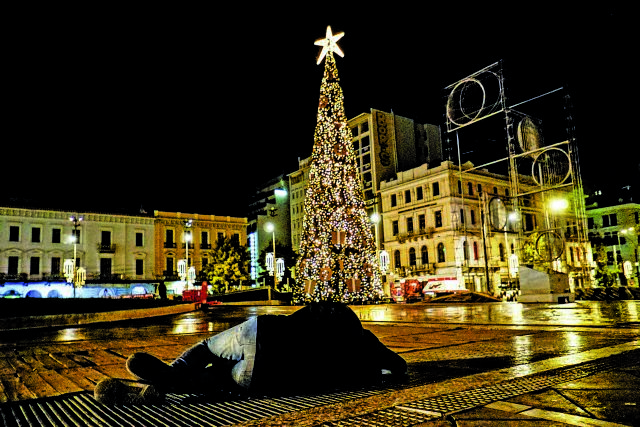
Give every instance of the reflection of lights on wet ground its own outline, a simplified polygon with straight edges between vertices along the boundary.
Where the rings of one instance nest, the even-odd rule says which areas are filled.
[[[81,329],[73,328],[69,328],[65,329],[58,330],[58,335],[55,339],[55,341],[69,341],[82,340],[86,338],[84,334]]]
[[[176,334],[180,334],[191,333],[199,332],[200,326],[199,328],[200,323],[199,319],[191,316],[183,318],[176,323],[170,333]]]
[[[564,333],[564,336],[567,347],[567,351],[574,352],[580,351],[584,343],[584,339],[583,336],[575,332],[568,331]]]
[[[517,355],[518,359],[524,359],[524,363],[529,363],[531,357],[533,353],[532,346],[532,335],[519,335],[514,337],[513,338],[513,343],[514,349],[513,353]]]

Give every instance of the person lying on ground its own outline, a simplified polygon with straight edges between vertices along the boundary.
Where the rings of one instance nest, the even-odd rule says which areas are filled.
[[[169,364],[147,353],[139,352],[132,354],[127,361],[127,369],[140,381],[136,382],[112,378],[105,379],[97,384],[94,391],[95,399],[107,405],[161,403],[168,392],[208,394],[222,396],[282,395],[292,393],[328,391],[346,387],[379,384],[390,380],[395,381],[405,379],[407,372],[406,361],[379,341],[371,331],[364,329],[357,316],[346,304],[324,301],[311,303],[288,315],[260,315],[195,344]]]

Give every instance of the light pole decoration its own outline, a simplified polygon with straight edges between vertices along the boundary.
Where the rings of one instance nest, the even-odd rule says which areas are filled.
[[[272,233],[273,250],[272,254],[267,254],[266,263],[267,269],[274,277],[274,290],[277,286],[278,282],[278,276],[284,272],[284,259],[280,260],[276,258],[275,233],[275,226],[271,222],[265,223],[265,231]]]
[[[618,243],[617,248],[614,245],[614,263],[616,267],[616,273],[617,271],[616,279],[619,286],[621,285],[620,281],[620,277],[618,269],[617,252],[618,250],[620,253],[620,262],[623,266],[621,270],[625,277],[629,278],[631,274],[630,271],[625,271],[624,266],[624,261],[622,254],[621,245],[620,234],[626,234],[633,231],[635,229],[632,227],[620,230],[619,233],[616,233]]]
[[[71,265],[71,280],[73,288],[73,293],[74,299],[76,296],[76,287],[78,282],[78,278],[77,257],[77,245],[79,240],[78,235],[78,228],[80,224],[83,220],[83,217],[72,216],[68,219],[73,223],[74,230],[72,239],[74,246],[74,250],[73,257]]]

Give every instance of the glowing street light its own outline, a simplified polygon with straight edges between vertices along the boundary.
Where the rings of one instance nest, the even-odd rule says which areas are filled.
[[[616,233],[617,238],[618,242],[617,249],[614,244],[614,263],[616,267],[616,271],[618,267],[617,256],[617,251],[620,251],[620,260],[623,265],[624,261],[622,256],[621,245],[620,234],[626,234],[631,232],[634,231],[634,227],[630,227],[630,228],[619,230],[619,233]],[[620,285],[620,278],[618,273],[616,277],[618,285]],[[624,273],[624,268],[622,270]]]
[[[184,266],[182,267],[179,262],[179,268],[178,268],[181,279],[187,283],[187,290],[195,281],[195,267],[189,267],[189,243],[192,239],[191,229],[193,222],[192,218],[184,221],[184,234],[183,239],[185,243],[186,249],[186,258],[184,261]]]
[[[78,281],[78,269],[76,264],[77,254],[78,234],[77,230],[80,224],[83,220],[83,217],[72,216],[68,219],[73,223],[74,230],[72,238],[74,246],[74,251],[72,263],[72,271],[71,269],[72,276],[73,296],[76,297],[76,288]]]
[[[265,231],[272,233],[273,251],[271,261],[269,264],[269,254],[267,254],[267,262],[266,260],[267,267],[274,276],[274,290],[277,286],[278,280],[277,268],[277,264],[275,240],[275,227],[273,223],[267,222],[264,227]]]

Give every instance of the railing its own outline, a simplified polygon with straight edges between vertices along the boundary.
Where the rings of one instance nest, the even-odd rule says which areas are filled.
[[[213,246],[209,243],[201,243],[200,246],[201,249],[211,249],[211,246]]]
[[[99,253],[115,253],[116,249],[116,244],[105,244],[99,243],[98,242],[97,247]]]
[[[176,243],[174,242],[164,242],[164,248],[176,248]]]

